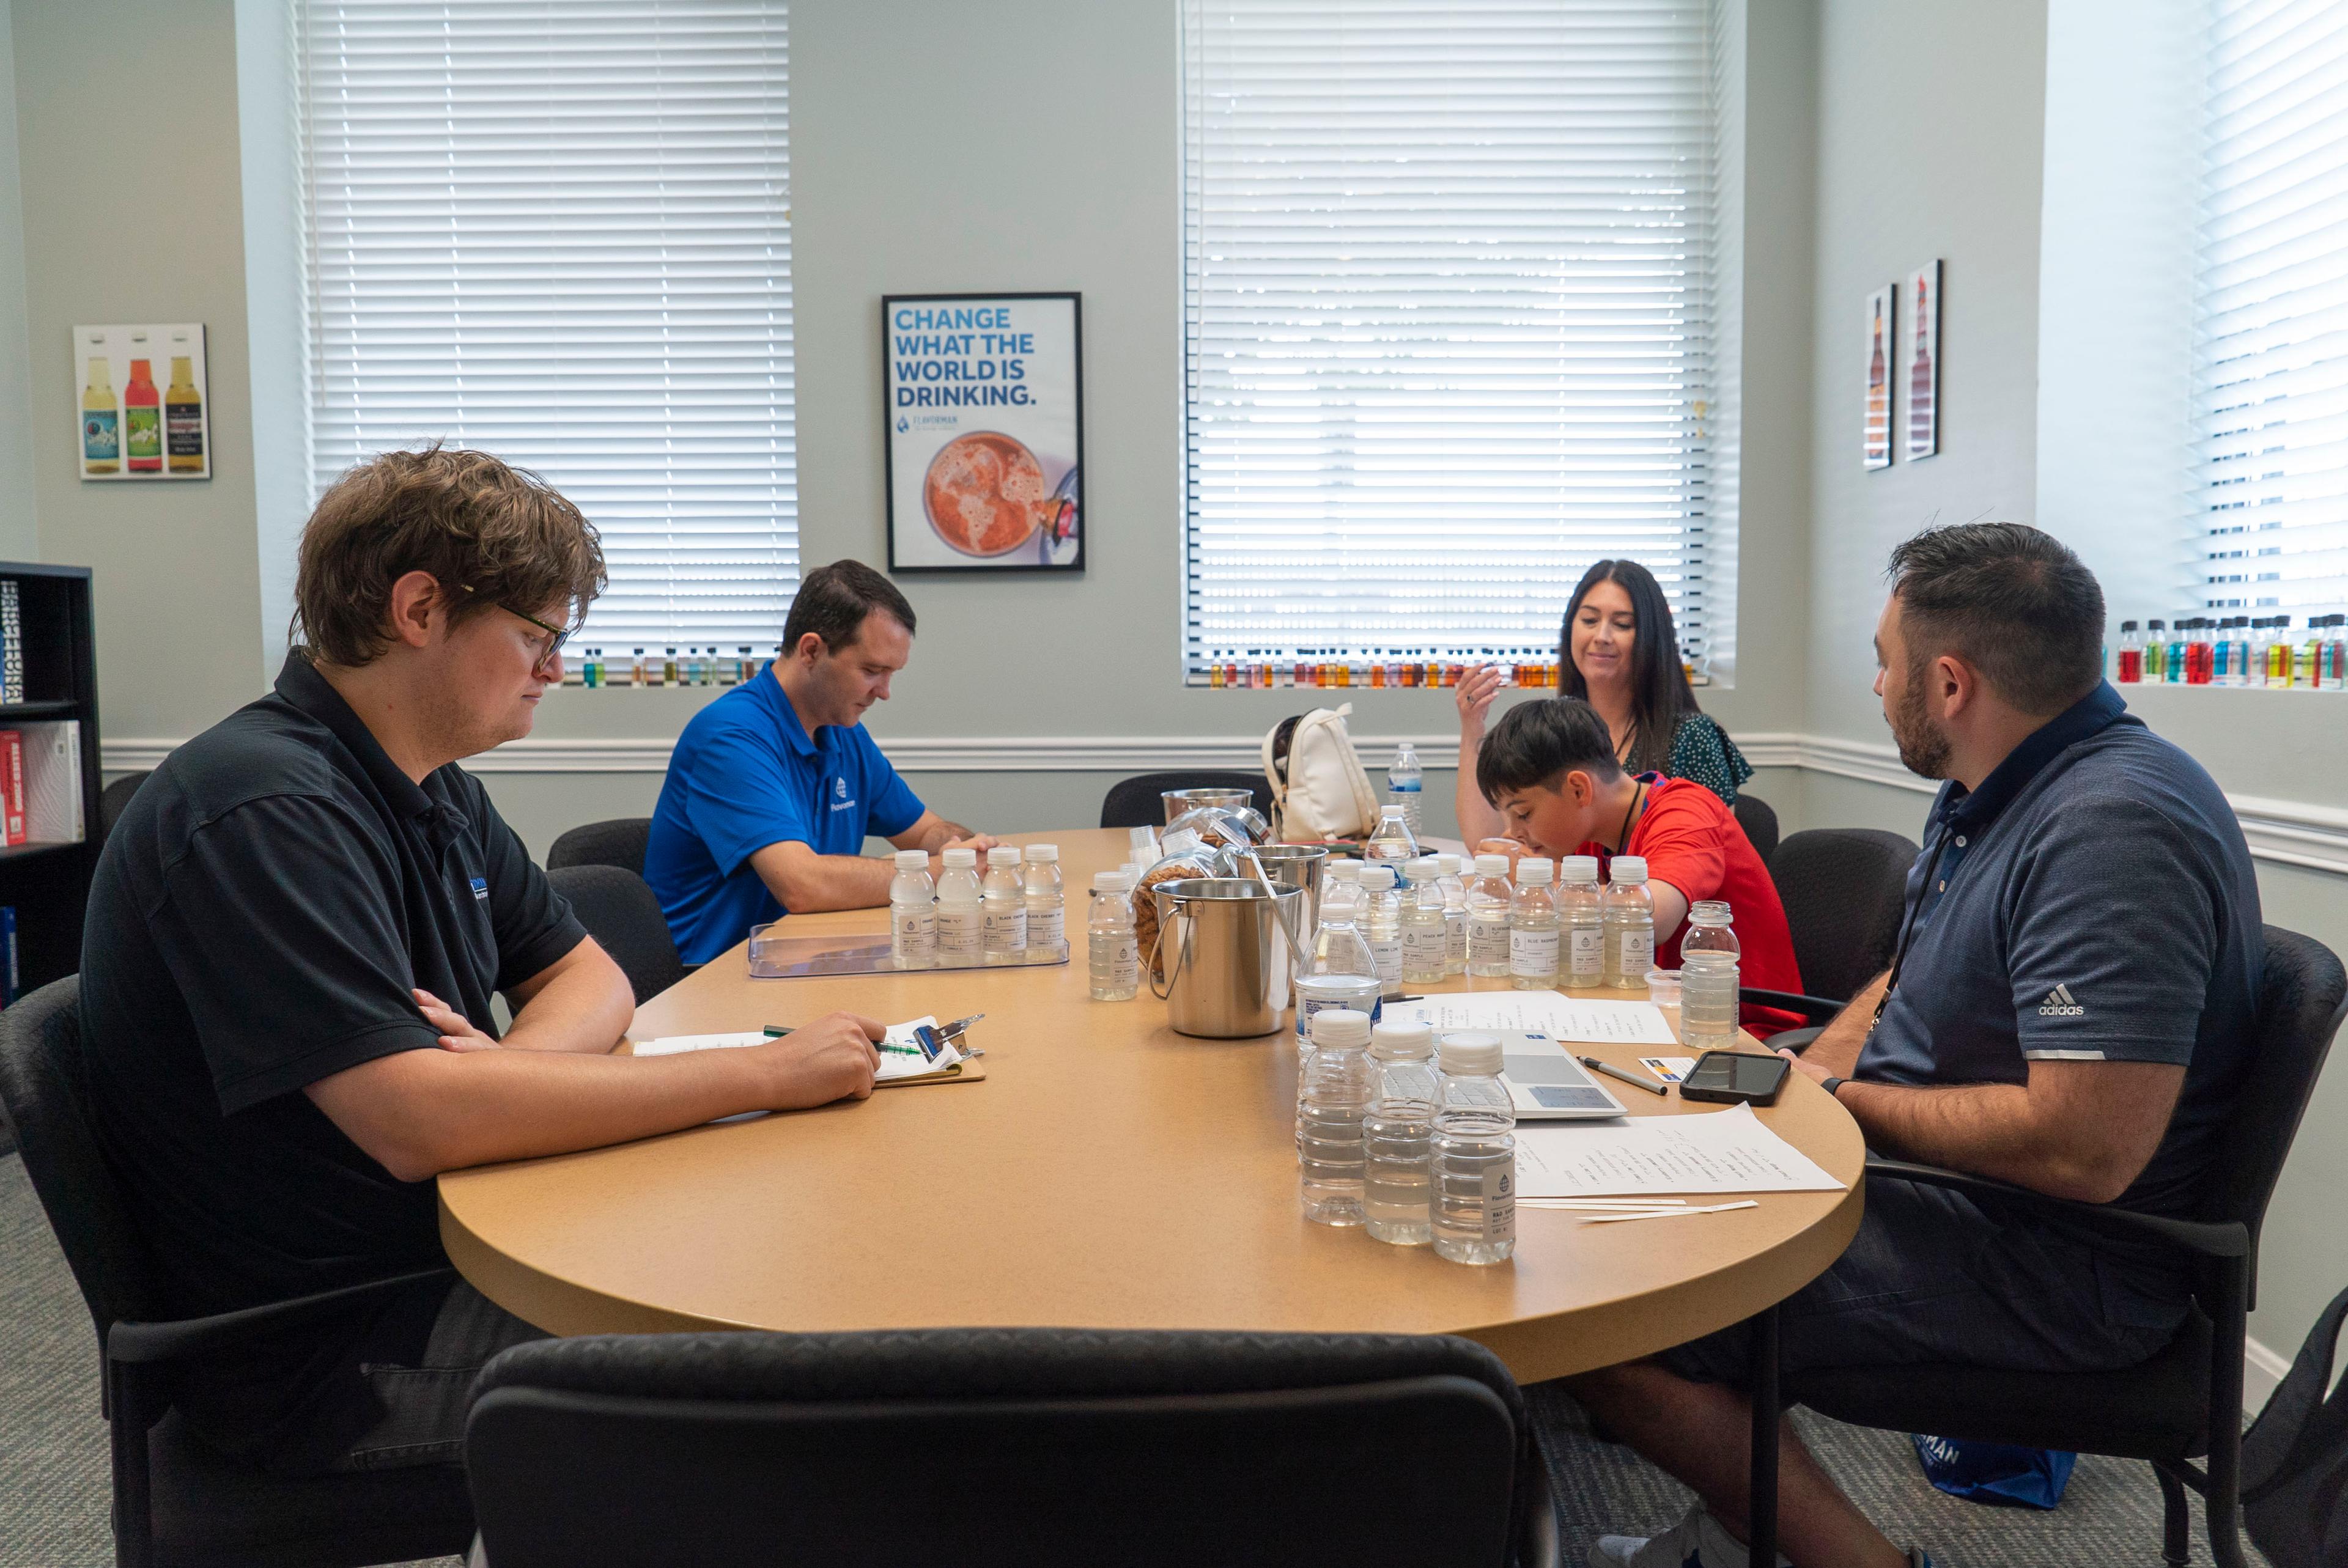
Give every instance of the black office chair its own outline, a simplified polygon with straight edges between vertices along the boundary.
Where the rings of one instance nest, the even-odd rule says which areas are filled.
[[[1740,791],[1732,812],[1752,846],[1766,866],[1770,861],[1778,845],[1780,834],[1778,819],[1773,808],[1757,796]]]
[[[555,840],[544,863],[549,871],[583,866],[616,866],[638,876],[644,875],[651,817],[609,819],[567,830]]]
[[[2348,1014],[2348,978],[2333,953],[2306,937],[2269,926],[2255,1044],[2233,1116],[2212,1146],[2218,1153],[2199,1218],[2169,1219],[2044,1196],[2004,1183],[1924,1166],[1869,1159],[1869,1174],[1953,1189],[2137,1245],[2164,1246],[2194,1270],[2195,1310],[2173,1344],[2140,1366],[2108,1373],[2025,1373],[1953,1365],[1847,1368],[1787,1376],[1783,1397],[1851,1424],[2151,1461],[2165,1501],[2164,1560],[2181,1568],[2189,1555],[2188,1486],[2204,1496],[2211,1556],[2219,1568],[2240,1568],[2239,1495],[2246,1315],[2254,1305],[2258,1241],[2265,1210],[2335,1035]],[[2206,1471],[2189,1462],[2206,1454]]]
[[[753,1562],[875,1568],[935,1561],[966,1568],[1024,1568],[1115,1563],[1122,1568],[1288,1568],[1303,1563],[1406,1568],[1438,1563],[1552,1568],[1559,1556],[1547,1480],[1513,1378],[1491,1353],[1465,1339],[1436,1337],[947,1327],[856,1333],[614,1336],[546,1341],[501,1353],[482,1370],[468,1427],[469,1468],[482,1529],[475,1562],[499,1568],[725,1568]]]
[[[607,865],[590,864],[563,866],[547,873],[551,886],[569,900],[582,924],[627,976],[639,1005],[680,981],[690,972],[681,961],[659,901],[639,875]]]
[[[294,1479],[265,1474],[221,1456],[194,1438],[170,1405],[174,1364],[253,1348],[289,1328],[407,1288],[435,1274],[410,1276],[200,1319],[161,1320],[146,1254],[91,1127],[76,976],[42,987],[0,1013],[0,1099],[22,1148],[25,1165],[92,1316],[102,1354],[101,1408],[110,1419],[117,1563],[123,1568],[170,1568],[265,1563],[296,1568],[342,1568],[462,1553],[472,1535],[472,1507],[461,1466],[446,1465]]]
[[[1890,966],[1904,909],[1906,878],[1919,851],[1915,843],[1898,834],[1870,829],[1816,829],[1796,833],[1779,843],[1767,864],[1787,920],[1805,992],[1800,994],[1743,987],[1741,1000],[1796,1013],[1811,1020],[1811,1027],[1784,1030],[1768,1043],[1799,1052],[1858,991]]]
[[[99,802],[98,844],[101,850],[129,802],[150,774],[142,771],[123,775],[108,784],[102,791]]]
[[[1104,828],[1163,827],[1166,820],[1160,794],[1166,791],[1194,788],[1216,788],[1251,791],[1254,809],[1270,820],[1273,806],[1271,786],[1261,772],[1197,770],[1145,774],[1124,779],[1111,786],[1104,800],[1099,825]]]

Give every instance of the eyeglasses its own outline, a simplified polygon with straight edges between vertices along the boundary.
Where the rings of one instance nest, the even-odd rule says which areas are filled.
[[[547,633],[549,641],[539,652],[536,664],[541,666],[556,660],[571,633],[570,630],[551,625],[534,617],[502,604],[499,608]]]

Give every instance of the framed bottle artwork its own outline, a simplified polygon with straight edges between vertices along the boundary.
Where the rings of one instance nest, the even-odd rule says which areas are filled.
[[[1899,382],[1906,389],[1905,456],[1910,462],[1936,455],[1938,447],[1938,411],[1937,392],[1940,366],[1941,261],[1935,260],[1910,274],[1908,281],[1910,326],[1902,338],[1902,366]]]
[[[201,323],[76,326],[73,330],[77,460],[81,479],[91,482],[191,480],[210,478],[209,398],[205,354],[205,330]]]
[[[1892,380],[1895,353],[1893,337],[1895,286],[1888,285],[1872,292],[1868,298],[1868,356],[1863,440],[1863,468],[1872,470],[1888,467],[1892,460]]]
[[[890,570],[894,571],[1081,571],[1085,561],[1080,296],[1073,292],[1043,293],[893,295],[882,298],[885,477]]]

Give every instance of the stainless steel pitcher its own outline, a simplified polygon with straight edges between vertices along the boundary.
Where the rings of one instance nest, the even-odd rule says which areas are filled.
[[[1157,952],[1151,956],[1152,991],[1168,1002],[1169,1021],[1179,1033],[1205,1038],[1251,1038],[1279,1030],[1288,999],[1304,894],[1302,888],[1276,885],[1269,889],[1252,878],[1202,877],[1170,880],[1150,888],[1159,917]],[[1167,977],[1163,991],[1153,976],[1161,970]]]

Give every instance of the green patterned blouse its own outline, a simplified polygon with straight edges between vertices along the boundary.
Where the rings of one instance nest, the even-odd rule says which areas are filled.
[[[1684,778],[1701,784],[1719,796],[1725,804],[1735,805],[1740,785],[1750,778],[1754,769],[1718,724],[1705,713],[1694,712],[1685,715],[1674,734],[1664,773],[1667,777]]]

